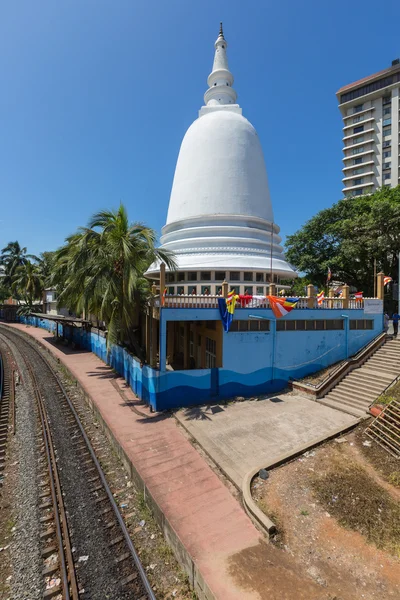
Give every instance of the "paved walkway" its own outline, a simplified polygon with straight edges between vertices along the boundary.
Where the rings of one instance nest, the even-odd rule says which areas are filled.
[[[45,330],[20,324],[12,324],[8,326],[24,331],[38,340],[62,361],[96,404],[105,421],[139,473],[156,502],[190,556],[216,600],[265,600],[320,600],[321,588],[303,575],[301,568],[288,556],[262,541],[262,537],[240,505],[179,429],[174,418],[158,415],[151,415],[135,396],[125,382],[92,353],[83,351],[78,352],[54,344],[54,337]]]
[[[233,404],[205,406],[181,409],[176,415],[181,423],[228,477],[240,488],[245,475],[253,468],[258,466],[265,458],[266,464],[290,452],[315,441],[317,437],[328,437],[335,434],[339,428],[349,427],[357,423],[358,419],[334,409],[326,407],[298,395],[288,393],[277,395],[258,401],[245,401]]]

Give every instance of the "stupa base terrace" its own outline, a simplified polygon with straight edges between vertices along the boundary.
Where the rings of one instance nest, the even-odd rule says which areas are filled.
[[[91,350],[123,376],[139,398],[149,404],[154,411],[159,411],[238,397],[250,397],[277,392],[287,387],[288,382],[301,378],[353,356],[383,332],[383,274],[378,274],[378,298],[350,299],[347,286],[343,287],[343,298],[328,297],[319,305],[312,285],[308,287],[309,295],[299,299],[295,309],[282,318],[276,320],[267,298],[248,299],[244,306],[237,305],[229,332],[224,331],[218,306],[219,295],[177,295],[155,294],[147,313],[142,342],[146,352],[147,361],[141,361],[119,345],[107,349],[104,332],[88,331],[81,327],[66,327],[65,337],[81,347]],[[54,323],[38,316],[25,318],[24,322],[54,330]],[[273,297],[276,292],[276,286],[271,283],[269,291]],[[62,336],[63,323],[58,326]]]

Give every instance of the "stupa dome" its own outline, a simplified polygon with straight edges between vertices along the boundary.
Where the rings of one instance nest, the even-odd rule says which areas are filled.
[[[178,277],[178,282],[186,282],[172,291],[191,293],[195,287],[188,282],[217,282],[223,271],[228,279],[240,282],[236,287],[242,291],[250,287],[247,282],[267,282],[273,280],[279,283],[280,279],[291,279],[297,275],[293,268],[286,262],[280,244],[279,228],[274,221],[263,152],[256,130],[242,114],[242,110],[236,102],[237,95],[233,87],[233,76],[229,70],[226,51],[227,45],[221,26],[220,32],[215,44],[215,56],[212,70],[207,80],[209,87],[204,96],[205,105],[199,110],[199,116],[189,128],[182,142],[177,162],[172,188],[166,224],[162,229],[161,243],[164,248],[174,252],[179,272],[187,272]],[[159,265],[155,262],[148,271],[147,276],[158,276]],[[214,284],[207,287],[214,293]],[[254,280],[249,276],[248,272],[253,272]],[[172,276],[167,282],[177,281]]]
[[[257,217],[272,222],[273,214],[269,193],[266,169],[261,145],[254,127],[240,113],[229,110],[214,110],[197,119],[189,128],[183,140],[177,162],[168,211],[167,225],[173,222],[204,215],[237,215]]]

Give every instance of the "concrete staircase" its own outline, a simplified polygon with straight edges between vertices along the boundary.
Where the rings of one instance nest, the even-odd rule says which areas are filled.
[[[376,399],[400,374],[400,340],[393,339],[388,341],[377,350],[371,356],[362,366],[351,371],[341,380],[323,397],[316,401],[320,403],[361,418],[365,417],[370,406]]]

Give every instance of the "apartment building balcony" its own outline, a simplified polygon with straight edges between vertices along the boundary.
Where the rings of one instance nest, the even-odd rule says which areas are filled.
[[[356,123],[353,122],[350,124],[343,127],[343,131],[359,126],[366,124],[366,123],[375,121],[375,117],[371,116],[371,117],[355,122]]]
[[[342,179],[342,183],[343,182],[354,179],[358,177],[361,177],[374,176],[374,171],[368,171],[370,172],[366,172],[360,173],[356,175],[348,176]]]
[[[375,131],[374,127],[369,129],[365,130],[360,132],[351,134],[341,139],[344,142],[348,140],[368,134]],[[353,145],[356,146],[356,144]],[[366,142],[361,142],[364,143]]]
[[[361,157],[365,156],[369,154],[373,154],[375,152],[374,149],[369,149],[371,150],[364,151],[364,152],[353,155],[353,154],[343,157],[342,161],[352,160],[357,157]],[[348,150],[350,148],[345,148],[345,150]]]
[[[347,166],[342,169],[343,172],[347,171],[351,169],[361,168],[361,167],[373,165],[375,164],[374,160],[370,160],[370,161],[363,162],[360,164],[354,164]],[[356,156],[355,156],[351,158],[356,158]]]
[[[366,139],[361,142],[356,143],[354,144],[350,144],[346,146],[343,147],[342,150],[344,152],[347,150],[363,146],[370,143],[374,143],[374,141],[372,137],[367,139]]]
[[[375,109],[375,106],[371,106],[369,107],[357,112],[351,112],[351,114],[347,115],[343,115],[343,120],[351,119],[355,117],[357,114],[357,116],[361,115],[365,115],[367,112],[376,110]]]
[[[373,187],[375,185],[374,182],[370,181],[371,182],[364,182],[364,183],[352,186],[344,187],[342,190],[342,192],[346,192],[356,190],[361,188],[361,189],[369,187]],[[354,179],[354,178],[355,177],[351,178]]]

